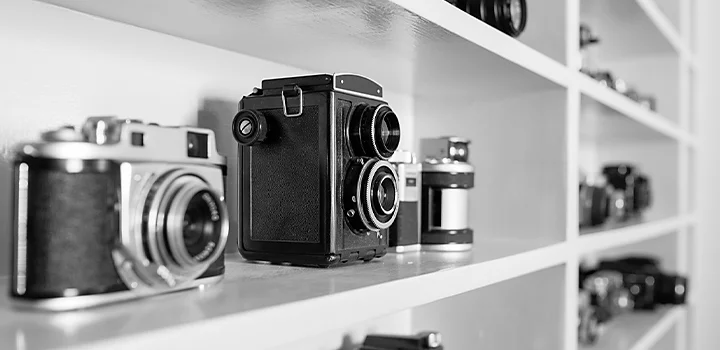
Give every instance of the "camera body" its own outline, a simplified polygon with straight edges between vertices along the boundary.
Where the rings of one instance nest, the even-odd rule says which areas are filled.
[[[388,160],[399,145],[400,133],[399,120],[384,100],[381,86],[368,78],[351,74],[315,75],[264,80],[261,87],[240,101],[238,113],[233,120],[233,135],[239,144],[240,222],[239,250],[246,259],[302,265],[326,267],[359,260],[368,261],[386,254],[388,241],[387,231],[397,215],[399,200],[396,171]]]
[[[224,198],[224,180],[225,158],[217,154],[213,131],[187,127],[163,127],[109,117],[90,117],[80,131],[66,127],[44,133],[41,141],[18,145],[15,159],[15,228],[11,295],[22,305],[56,311],[82,308],[215,283],[222,278],[224,271],[223,252],[228,232],[228,221]]]
[[[604,176],[600,176],[595,182],[581,181],[579,187],[579,227],[593,227],[601,225],[609,221],[622,219],[625,215],[625,195],[624,191],[616,191],[612,186],[608,184]]]
[[[371,334],[367,335],[362,345],[358,350],[440,350],[444,349],[440,332],[428,331],[424,331],[411,336],[393,335],[387,335]]]
[[[390,162],[394,165],[398,175],[398,184],[399,204],[398,215],[395,221],[389,230],[389,249],[397,253],[416,251],[420,249],[420,209],[419,204],[420,196],[421,174],[421,166],[417,161],[415,156],[412,152],[399,150],[390,158]]]
[[[616,316],[633,309],[634,303],[628,290],[623,287],[623,275],[615,271],[600,270],[593,273],[583,279],[583,289],[588,292],[590,296],[591,304],[596,307],[596,314],[599,322],[603,324]]]
[[[421,149],[424,161],[422,168],[421,244],[423,250],[438,251],[462,251],[472,249],[473,231],[469,226],[470,191],[474,186],[474,167],[468,163],[469,157],[469,140],[459,137],[442,137],[421,139]]]
[[[687,296],[687,278],[683,276],[664,273],[659,267],[659,263],[656,259],[644,257],[627,257],[618,259],[600,261],[598,268],[615,271],[623,275],[623,281],[625,288],[629,290],[634,301],[635,309],[653,309],[659,305],[666,304],[677,305],[684,304]]]
[[[652,192],[649,178],[645,175],[641,173],[633,166],[629,164],[611,164],[604,167],[602,172],[606,177],[609,184],[617,191],[622,192],[625,197],[625,213],[626,218],[635,217],[640,215],[652,205]]]

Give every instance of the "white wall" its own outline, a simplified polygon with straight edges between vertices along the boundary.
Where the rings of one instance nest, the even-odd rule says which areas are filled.
[[[720,349],[720,332],[716,329],[720,323],[720,235],[720,161],[720,118],[718,114],[718,103],[720,99],[720,88],[717,84],[720,80],[720,40],[718,36],[720,25],[718,18],[720,11],[720,2],[713,0],[697,0],[697,57],[700,65],[695,75],[698,85],[698,127],[700,147],[705,151],[697,154],[697,206],[700,225],[696,231],[696,251],[693,255],[694,260],[692,264],[695,270],[695,278],[691,281],[692,295],[695,305],[692,311],[691,330],[693,332],[694,350]]]
[[[92,17],[38,2],[23,0],[1,0],[0,6],[0,131],[0,235],[1,256],[9,255],[10,225],[11,170],[8,161],[13,143],[37,137],[39,131],[65,124],[79,124],[89,115],[114,115],[141,119],[170,125],[197,124],[219,130],[220,151],[228,155],[231,168],[236,144],[227,130],[237,107],[237,102],[264,78],[309,73],[298,69],[149,31]],[[412,148],[412,100],[386,91],[386,98],[400,116],[403,130],[402,147]],[[7,275],[9,258],[0,259],[0,276]],[[231,230],[231,237],[235,240],[237,230]],[[232,184],[228,192],[236,193]],[[228,241],[233,250],[236,242]],[[229,184],[235,173],[231,170]],[[347,67],[346,71],[353,71],[353,67]],[[230,197],[231,212],[234,206]]]

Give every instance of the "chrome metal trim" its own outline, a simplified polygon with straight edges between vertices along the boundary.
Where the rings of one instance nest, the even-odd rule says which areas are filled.
[[[376,81],[370,78],[358,74],[350,73],[333,73],[332,77],[333,87],[334,90],[345,93],[374,100],[379,100],[385,102],[383,99],[384,91],[384,87]],[[364,79],[368,80],[379,86],[381,90],[380,97],[358,92],[341,88],[337,86],[336,81],[336,77],[343,75],[348,75],[360,77]]]
[[[371,119],[371,135],[370,139],[376,156],[384,160],[388,160],[390,157],[384,157],[381,153],[377,144],[375,130],[376,132],[375,126],[379,111],[384,107],[392,111],[387,104],[381,104],[376,106]],[[379,131],[382,132],[382,130]],[[382,135],[379,136],[382,137]]]
[[[472,249],[472,243],[460,243],[462,244],[454,243],[447,244],[422,244],[421,250],[424,251],[445,252],[449,252],[468,251]]]
[[[419,244],[415,244],[411,245],[408,245],[392,247],[388,247],[388,252],[390,253],[401,254],[413,252],[417,252],[421,250],[421,245]]]
[[[368,181],[367,185],[365,187],[365,193],[367,201],[366,205],[368,205],[368,215],[373,226],[375,226],[375,230],[387,229],[392,225],[398,213],[399,205],[398,180],[398,176],[393,165],[385,160],[378,160],[373,164],[367,177]],[[370,203],[372,196],[372,185],[374,176],[381,167],[389,169],[395,182],[395,199],[393,207],[393,213],[390,219],[385,224],[379,221],[373,211],[372,207],[372,203]],[[363,177],[363,173],[366,168],[365,165],[360,175],[359,189],[361,189]]]
[[[300,91],[299,92],[299,110],[297,113],[289,114],[288,111],[286,98],[282,89],[281,92],[281,98],[283,106],[283,111],[285,116],[288,117],[298,117],[302,115],[303,113],[303,107],[304,103],[303,98],[303,92],[301,88],[295,84],[295,88]]]
[[[330,167],[330,172],[329,176],[330,180],[330,228],[331,232],[329,232],[330,239],[329,246],[329,251],[333,253],[337,252],[336,248],[337,240],[336,235],[341,234],[342,230],[339,232],[334,232],[338,227],[337,218],[338,214],[337,205],[338,200],[337,185],[338,178],[337,169],[337,162],[340,158],[337,152],[337,139],[336,135],[337,127],[337,120],[335,101],[335,93],[331,91],[330,94],[330,114],[329,127],[330,145],[329,143],[330,153],[328,156],[328,160]],[[345,140],[349,142],[349,138]]]
[[[17,214],[16,243],[15,279],[15,290],[18,295],[23,295],[26,291],[27,251],[27,218],[28,194],[29,166],[25,163],[18,164],[17,202],[16,205]]]
[[[113,303],[157,295],[166,293],[166,291],[153,291],[140,293],[136,289],[112,293],[66,297],[62,297],[43,299],[36,299],[32,300],[16,298],[12,300],[12,305],[21,308],[35,309],[49,311],[65,311],[88,308]],[[218,283],[224,278],[224,274],[195,280],[190,284],[172,290],[173,292],[213,285]]]

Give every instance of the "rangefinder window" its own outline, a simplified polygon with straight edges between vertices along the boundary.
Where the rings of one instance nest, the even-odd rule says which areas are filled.
[[[187,153],[188,157],[197,158],[208,158],[208,138],[207,134],[191,132],[187,132]]]

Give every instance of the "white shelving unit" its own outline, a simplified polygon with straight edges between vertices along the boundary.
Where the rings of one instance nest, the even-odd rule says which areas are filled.
[[[0,343],[4,349],[33,350],[59,347],[97,349],[216,348],[244,348],[338,349],[346,332],[356,341],[369,331],[384,331],[366,324],[410,310],[397,329],[412,331],[432,327],[444,333],[448,349],[530,349],[577,349],[577,267],[585,257],[628,252],[660,254],[666,268],[692,275],[687,259],[693,248],[688,237],[694,232],[693,159],[698,147],[693,128],[694,55],[690,48],[690,4],[677,0],[528,0],[531,15],[526,32],[516,41],[440,0],[282,1],[230,0],[157,0],[93,1],[47,0],[25,4],[12,0],[3,10],[11,15],[57,19],[57,28],[76,22],[78,34],[86,30],[143,39],[118,41],[126,57],[161,54],[163,44],[174,54],[203,52],[197,62],[229,69],[234,59],[248,63],[233,70],[233,80],[256,63],[262,77],[313,72],[354,71],[383,83],[390,103],[400,104],[405,148],[415,148],[420,138],[440,134],[458,134],[472,138],[471,161],[477,167],[476,186],[472,193],[471,223],[476,233],[475,250],[467,253],[389,255],[375,262],[327,270],[247,263],[229,247],[225,282],[216,287],[66,314],[47,314],[15,310],[5,296],[0,297]],[[605,161],[631,161],[639,164],[653,178],[655,204],[643,221],[582,232],[577,228],[578,169],[595,170]],[[613,322],[595,349],[651,349],[658,344],[679,350],[687,348],[687,311],[681,306],[650,314],[629,314]],[[577,30],[581,21],[591,24],[603,41],[601,62],[659,98],[660,110],[654,113],[580,73]],[[253,87],[241,84],[210,122],[201,118],[198,124],[217,128],[221,145],[232,163],[234,145],[222,132],[232,118],[233,104]],[[203,78],[191,77],[194,98],[215,97]],[[525,340],[517,333],[518,323],[533,329]],[[40,130],[39,125],[12,129],[28,135]],[[167,92],[157,103],[188,97]],[[191,66],[193,61],[178,56],[177,67]],[[228,96],[232,83],[225,82],[221,95]],[[667,12],[677,8],[682,15]]]

